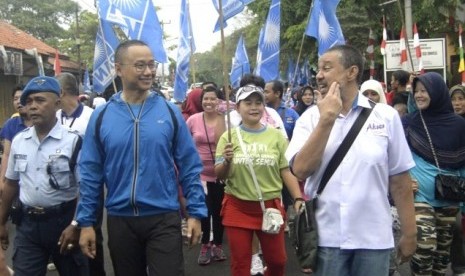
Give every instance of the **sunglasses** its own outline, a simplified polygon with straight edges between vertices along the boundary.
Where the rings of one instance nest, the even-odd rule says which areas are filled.
[[[58,190],[60,189],[60,187],[56,178],[52,172],[52,168],[50,164],[48,164],[46,168],[46,171],[49,177],[49,184],[53,189]]]

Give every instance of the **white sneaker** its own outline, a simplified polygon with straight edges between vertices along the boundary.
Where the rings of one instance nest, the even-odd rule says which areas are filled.
[[[52,262],[51,262],[47,264],[47,270],[50,271],[55,271],[56,269],[56,267],[54,263]]]
[[[252,256],[251,269],[251,275],[263,275],[264,273],[264,268],[263,263],[261,259],[258,255],[259,254],[255,254]]]

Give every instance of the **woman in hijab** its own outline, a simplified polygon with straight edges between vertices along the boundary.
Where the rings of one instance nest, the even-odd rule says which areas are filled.
[[[450,95],[452,103],[454,110],[455,113],[465,118],[465,86],[461,85],[456,85],[450,89]]]
[[[415,193],[415,208],[417,227],[417,250],[411,261],[412,275],[445,275],[450,258],[449,250],[452,238],[452,226],[455,220],[459,204],[458,202],[435,199],[435,177],[439,172],[430,143],[431,140],[437,159],[442,174],[448,174],[465,176],[465,119],[455,114],[451,102],[448,89],[441,75],[433,72],[429,72],[414,78],[413,83],[413,94],[416,110],[403,117],[406,135],[416,165],[410,172],[412,178],[417,180],[418,188]]]
[[[186,121],[192,115],[203,111],[202,105],[201,102],[201,95],[203,90],[200,88],[195,88],[188,94],[183,106],[182,113],[183,116]]]
[[[294,106],[295,111],[301,116],[307,108],[308,108],[315,103],[315,96],[314,89],[310,86],[305,86],[298,92],[297,93],[297,102],[296,106]]]
[[[360,92],[371,100],[376,103],[382,103],[386,104],[387,103],[384,91],[382,86],[381,83],[376,80],[367,80],[361,85]]]

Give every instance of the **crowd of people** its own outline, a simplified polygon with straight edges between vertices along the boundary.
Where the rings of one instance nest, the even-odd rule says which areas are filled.
[[[457,85],[448,89],[443,77],[433,72],[417,75],[401,70],[393,72],[389,92],[376,80],[362,81],[364,58],[353,46],[334,46],[319,58],[315,86],[307,85],[286,88],[279,79],[266,82],[261,77],[250,74],[244,75],[239,86],[228,94],[211,81],[190,92],[182,106],[177,106],[153,91],[156,63],[148,46],[143,41],[129,40],[120,44],[115,53],[115,71],[121,82],[121,89],[106,102],[98,101],[95,110],[85,105],[91,98],[79,93],[78,81],[72,74],[63,73],[55,77],[38,76],[30,80],[25,87],[16,87],[11,93],[17,112],[4,125],[0,133],[4,149],[1,166],[0,241],[3,251],[9,247],[8,228],[10,218],[16,227],[13,264],[14,275],[44,275],[51,263],[63,275],[105,275],[102,230],[103,208],[107,210],[108,247],[115,275],[184,275],[183,245],[199,246],[198,265],[206,266],[212,262],[229,261],[231,275],[284,275],[287,256],[285,242],[289,213],[299,213],[304,200],[313,198],[330,161],[354,123],[366,109],[370,114],[318,199],[316,214],[319,235],[316,267],[301,272],[316,275],[394,275],[401,263],[409,262],[412,275],[445,275],[449,263],[455,275],[465,275],[465,210],[460,202],[436,198],[435,192],[436,175],[443,174],[465,177],[465,86]],[[9,275],[4,255],[0,254],[0,275]],[[272,230],[264,226],[264,214],[272,215]],[[229,251],[223,247],[227,240]]]

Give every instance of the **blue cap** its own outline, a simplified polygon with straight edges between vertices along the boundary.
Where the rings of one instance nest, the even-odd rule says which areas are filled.
[[[22,94],[20,100],[21,105],[25,106],[27,97],[32,94],[42,92],[48,92],[56,94],[58,97],[60,94],[61,90],[59,82],[54,78],[52,77],[43,76],[39,76],[34,78],[30,80],[24,89]]]

